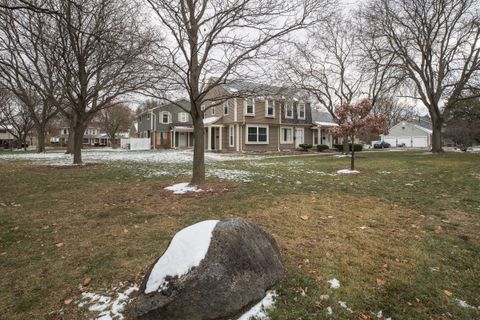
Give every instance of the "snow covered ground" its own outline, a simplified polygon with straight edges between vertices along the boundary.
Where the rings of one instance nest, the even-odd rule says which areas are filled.
[[[82,158],[85,163],[110,162],[115,162],[124,161],[128,162],[157,163],[168,164],[190,163],[193,159],[193,154],[191,150],[173,150],[151,151],[128,151],[120,149],[88,149],[82,151]],[[5,160],[19,160],[34,161],[48,165],[70,165],[73,161],[73,155],[67,155],[62,151],[54,151],[45,153],[22,153],[18,152],[12,153],[0,153],[0,159]],[[263,156],[215,153],[205,153],[205,159],[209,162],[245,160],[260,160],[266,158]]]

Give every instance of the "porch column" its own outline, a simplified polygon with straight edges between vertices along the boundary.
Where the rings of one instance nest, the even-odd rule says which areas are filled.
[[[320,126],[317,131],[318,139],[318,143],[319,145],[323,144],[322,136],[321,134],[321,130],[322,130]]]
[[[211,126],[208,126],[207,133],[207,150],[212,150],[211,139],[212,130]]]
[[[235,125],[235,133],[236,147],[236,151],[239,152],[240,150],[240,134],[239,125],[237,125],[239,124]]]
[[[223,129],[224,128],[220,127],[216,129],[220,130],[219,131],[219,146],[218,150],[222,150],[222,133]]]

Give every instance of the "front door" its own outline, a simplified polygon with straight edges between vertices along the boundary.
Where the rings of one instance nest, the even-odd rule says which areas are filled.
[[[297,148],[302,144],[304,144],[304,129],[302,128],[296,128],[295,131],[295,147]]]
[[[183,132],[180,132],[179,135],[178,147],[183,148],[187,147],[187,133]]]

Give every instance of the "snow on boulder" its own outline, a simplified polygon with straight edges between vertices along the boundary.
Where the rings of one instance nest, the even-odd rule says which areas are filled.
[[[138,296],[129,309],[135,319],[189,320],[220,319],[236,319],[263,299],[268,291],[281,279],[283,272],[279,250],[274,239],[257,226],[242,219],[231,219],[222,221],[204,221],[186,228],[177,233],[171,241],[165,253],[151,266],[144,279]]]

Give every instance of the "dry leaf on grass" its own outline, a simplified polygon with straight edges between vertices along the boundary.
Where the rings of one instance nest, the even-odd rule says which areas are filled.
[[[382,286],[386,284],[385,283],[386,281],[382,279],[376,279],[376,282],[378,286]]]
[[[85,277],[83,281],[83,286],[88,286],[90,283],[91,282],[91,278],[89,277]]]
[[[453,296],[453,293],[452,292],[447,290],[443,290],[444,294],[449,297]]]
[[[305,221],[306,221],[310,218],[306,215],[303,215],[299,217],[301,218],[301,219]]]

